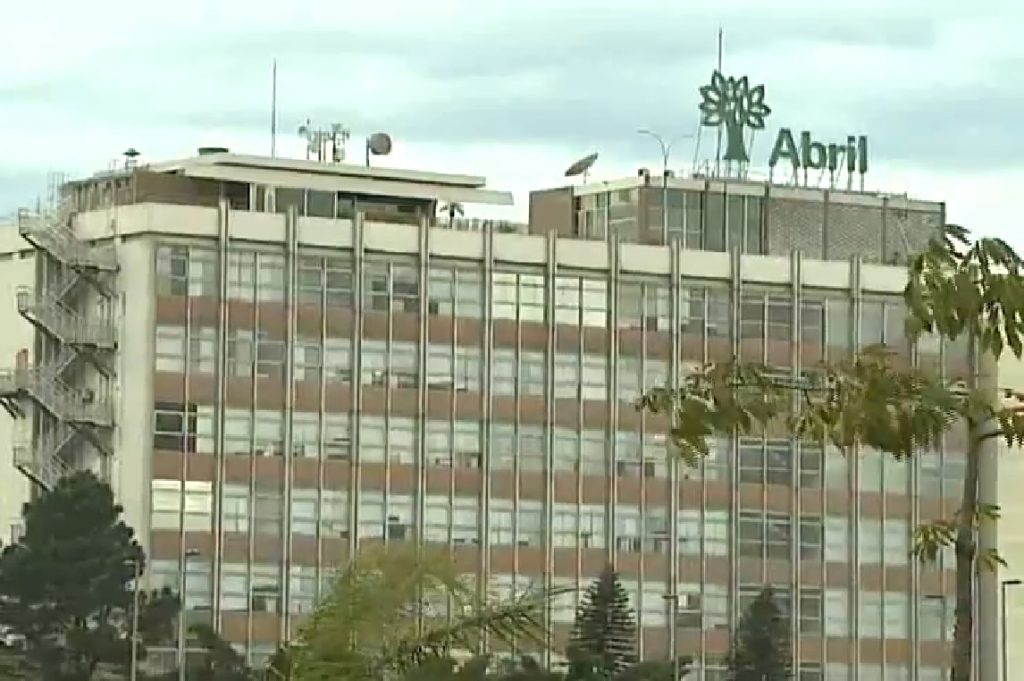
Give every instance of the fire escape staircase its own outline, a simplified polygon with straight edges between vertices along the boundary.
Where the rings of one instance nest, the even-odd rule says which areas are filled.
[[[112,305],[92,307],[89,303],[98,297],[110,303],[114,297],[118,264],[113,246],[96,246],[78,239],[64,221],[22,211],[19,215],[19,232],[43,257],[56,265],[47,270],[41,290],[22,288],[17,291],[17,310],[36,329],[37,347],[47,347],[41,362],[32,367],[23,358],[14,370],[0,373],[0,405],[14,418],[28,418],[30,405],[37,415],[31,437],[21,436],[13,443],[15,466],[38,485],[48,488],[73,469],[76,451],[84,441],[106,457],[112,455],[112,433],[115,425],[112,405],[106,395],[99,394],[84,378],[91,368],[108,379],[113,378],[117,348],[117,331],[111,319],[88,311],[92,309],[112,309]]]

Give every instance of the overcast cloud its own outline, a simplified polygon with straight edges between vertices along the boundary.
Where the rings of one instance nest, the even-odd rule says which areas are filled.
[[[754,165],[763,164],[778,126],[812,130],[824,142],[862,133],[871,137],[870,188],[947,201],[951,218],[981,231],[1015,238],[1013,200],[1024,182],[1024,139],[1018,122],[1024,107],[1023,7],[1007,2],[833,0],[700,2],[675,0],[399,0],[303,2],[300,6],[251,0],[181,0],[175,3],[43,0],[6,7],[5,40],[0,42],[0,150],[0,215],[30,201],[44,188],[48,170],[80,175],[105,167],[130,145],[152,160],[188,155],[205,143],[255,153],[269,151],[270,60],[279,59],[279,149],[292,156],[304,153],[294,129],[308,117],[319,123],[345,122],[357,138],[381,128],[393,134],[397,148],[386,164],[484,174],[494,187],[516,192],[515,217],[525,218],[527,190],[562,183],[561,172],[573,159],[594,150],[602,153],[593,177],[607,179],[660,163],[653,143],[634,134],[642,126],[673,136],[697,131],[698,88],[714,68],[717,27],[725,29],[724,70],[765,84],[772,113],[754,147]],[[671,165],[688,170],[694,159],[694,140],[678,142]],[[706,128],[698,156],[714,154]]]

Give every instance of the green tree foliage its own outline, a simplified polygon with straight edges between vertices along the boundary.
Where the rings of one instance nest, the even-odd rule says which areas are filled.
[[[131,530],[120,518],[123,509],[115,503],[110,488],[90,473],[82,471],[62,480],[56,487],[25,507],[25,533],[18,542],[6,547],[0,557],[0,623],[25,639],[25,659],[40,670],[43,679],[77,681],[91,679],[99,664],[126,666],[130,658],[130,629],[135,565],[144,566],[145,557]],[[177,610],[176,599],[166,593],[148,595],[141,600],[145,607],[140,613],[140,630],[153,642],[164,634],[163,618]]]
[[[728,658],[729,681],[785,681],[791,677],[790,634],[789,623],[777,603],[774,592],[767,586],[750,605],[741,618],[735,639]]]
[[[455,651],[479,651],[485,635],[494,643],[543,643],[542,615],[544,598],[531,596],[506,602],[482,603],[447,552],[405,544],[393,544],[363,550],[337,574],[330,595],[317,607],[292,649],[291,678],[301,681],[338,681],[346,679],[379,679],[385,676],[413,674],[427,665],[438,673]]]
[[[968,435],[962,505],[955,515],[915,528],[913,551],[923,561],[933,560],[944,545],[955,548],[957,597],[951,681],[969,681],[972,663],[974,575],[979,566],[992,568],[1003,560],[992,548],[979,554],[976,539],[979,523],[997,519],[999,508],[979,501],[979,461],[986,446],[1000,439],[1011,445],[1024,445],[1024,394],[997,390],[990,382],[992,359],[1007,350],[1019,358],[1024,350],[1024,262],[1004,241],[995,238],[972,241],[966,229],[948,225],[941,236],[911,262],[904,298],[908,309],[907,336],[914,341],[924,332],[967,341],[973,366],[968,376],[941,377],[906,365],[885,348],[866,348],[851,360],[806,369],[800,380],[783,380],[764,366],[734,361],[711,364],[685,378],[679,390],[657,389],[643,395],[637,407],[670,416],[672,438],[681,458],[692,465],[708,452],[708,437],[723,435],[760,435],[766,426],[784,424],[797,438],[831,443],[850,456],[869,446],[901,460],[936,447],[948,431],[965,425]]]
[[[612,566],[607,566],[598,578],[587,590],[577,611],[567,655],[569,662],[569,679],[610,679],[633,663],[635,659],[636,641],[636,627],[634,615],[628,603],[628,596]]]
[[[193,665],[190,661],[187,678],[197,681],[250,681],[256,677],[246,664],[244,659],[208,625],[193,625],[190,630],[195,640],[194,645],[206,651],[198,657]]]

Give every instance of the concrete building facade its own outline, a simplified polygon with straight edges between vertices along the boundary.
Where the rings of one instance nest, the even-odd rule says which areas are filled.
[[[948,514],[956,507],[964,461],[962,440],[903,464],[871,451],[851,458],[780,432],[716,441],[711,456],[694,470],[674,462],[664,420],[637,412],[632,403],[647,387],[676,384],[694,365],[735,356],[768,363],[784,374],[885,341],[910,361],[963,370],[964,348],[932,340],[911,348],[902,334],[904,269],[893,265],[943,223],[943,205],[906,199],[689,178],[670,178],[668,231],[660,218],[660,184],[640,178],[534,193],[529,235],[492,227],[461,232],[434,218],[439,202],[509,203],[510,195],[484,189],[484,179],[257,158],[219,153],[68,184],[61,218],[22,218],[20,242],[9,238],[0,281],[22,286],[8,310],[12,367],[3,387],[17,467],[38,487],[75,467],[91,467],[110,479],[150,555],[149,585],[183,589],[190,617],[209,619],[256,664],[296,631],[338,564],[364,543],[418,541],[448,546],[483,591],[514,594],[533,587],[586,586],[609,561],[619,570],[638,616],[640,651],[645,658],[664,657],[670,642],[695,659],[694,679],[724,679],[723,659],[744,606],[767,584],[774,586],[791,621],[796,675],[802,681],[940,681],[944,673],[953,588],[951,562],[921,567],[909,557],[911,530],[920,520]],[[577,600],[571,595],[554,602],[546,615],[555,648],[569,633]]]

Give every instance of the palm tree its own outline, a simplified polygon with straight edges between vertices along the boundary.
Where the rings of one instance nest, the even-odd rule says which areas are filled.
[[[532,596],[491,604],[481,603],[474,588],[467,584],[448,552],[400,543],[364,549],[338,572],[331,590],[302,629],[291,651],[291,678],[297,681],[319,681],[364,680],[400,677],[423,665],[449,659],[454,652],[478,652],[484,635],[496,642],[544,642],[541,620],[544,599]]]
[[[464,208],[462,204],[457,202],[450,202],[440,205],[439,212],[443,214],[447,213],[449,220],[448,226],[451,230],[457,213],[460,217],[464,215]]]

